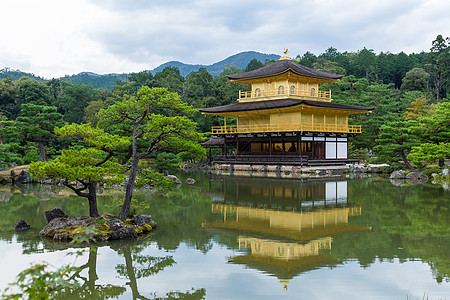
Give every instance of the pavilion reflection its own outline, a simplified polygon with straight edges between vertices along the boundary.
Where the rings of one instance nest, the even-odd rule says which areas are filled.
[[[237,233],[238,248],[247,250],[247,254],[229,258],[229,263],[240,264],[277,277],[287,287],[287,283],[293,278],[305,272],[325,266],[332,266],[340,263],[339,259],[330,255],[332,246],[333,236],[346,233],[368,231],[370,227],[350,224],[348,218],[361,215],[361,206],[354,206],[348,205],[347,189],[347,181],[310,181],[306,182],[282,180],[277,181],[246,178],[230,185],[228,180],[223,182],[222,196],[215,190],[212,206],[212,213],[221,217],[215,221],[205,224],[207,228],[221,229]]]

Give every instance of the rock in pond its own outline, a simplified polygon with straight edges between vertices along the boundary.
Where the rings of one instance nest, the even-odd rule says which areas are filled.
[[[186,180],[186,184],[194,184],[196,182],[195,179],[191,178],[187,178]]]
[[[392,179],[405,179],[405,171],[401,170],[397,170],[392,172],[389,178]]]
[[[56,218],[67,218],[68,216],[64,213],[62,209],[58,208],[54,208],[52,209],[44,212],[45,217],[48,224],[51,220],[52,220]]]
[[[14,226],[14,230],[17,231],[23,231],[28,230],[31,226],[24,221],[25,220],[21,220],[17,222]]]
[[[69,241],[75,238],[80,238],[88,234],[91,240],[95,240],[96,242],[100,242],[130,238],[135,238],[142,234],[149,232],[157,227],[156,222],[153,221],[149,215],[138,215],[126,220],[121,220],[114,216],[106,213],[99,217],[89,217],[85,216],[75,217],[71,216],[52,219],[41,231],[39,235],[46,237],[51,238],[55,241]]]

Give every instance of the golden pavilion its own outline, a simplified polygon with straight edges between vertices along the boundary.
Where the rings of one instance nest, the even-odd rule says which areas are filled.
[[[224,126],[212,127],[212,139],[202,144],[206,147],[222,147],[222,155],[213,157],[213,162],[218,163],[249,164],[282,164],[306,166],[315,165],[345,164],[348,160],[348,138],[362,132],[361,125],[348,125],[348,116],[352,114],[368,113],[375,107],[367,107],[332,103],[331,91],[319,91],[319,85],[340,80],[344,76],[315,70],[295,63],[289,57],[283,56],[277,62],[249,72],[227,76],[232,82],[247,84],[251,86],[251,91],[240,91],[238,102],[222,106],[199,109],[204,114],[208,114],[224,117]],[[233,120],[233,125],[227,124],[227,117],[229,123]]]

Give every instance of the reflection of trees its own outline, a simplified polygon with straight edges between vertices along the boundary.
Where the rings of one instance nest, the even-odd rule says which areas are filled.
[[[77,274],[77,278],[82,282],[80,286],[65,292],[57,294],[56,297],[58,299],[63,299],[67,298],[72,299],[100,299],[117,298],[118,296],[123,294],[126,290],[124,287],[116,286],[108,284],[104,285],[99,285],[95,283],[98,279],[97,270],[97,248],[91,246],[89,253],[89,258],[87,263],[79,267],[79,271]],[[87,277],[81,276],[80,272],[88,268]]]
[[[437,281],[450,280],[450,251],[450,217],[448,213],[450,206],[450,200],[449,193],[440,188],[420,185],[403,187],[396,187],[384,180],[373,180],[370,184],[371,189],[367,189],[366,180],[349,181],[349,201],[356,201],[362,205],[363,218],[355,218],[352,223],[363,223],[372,226],[373,230],[370,234],[363,234],[336,236],[334,239],[332,253],[342,258],[357,258],[362,265],[366,266],[374,262],[377,257],[381,260],[398,258],[401,262],[411,258],[419,258],[429,264]]]
[[[175,262],[172,256],[158,257],[138,255],[142,248],[140,247],[135,247],[138,251],[132,255],[131,252],[130,245],[123,245],[118,252],[122,253],[125,259],[125,264],[120,264],[116,266],[116,270],[118,274],[127,278],[130,280],[127,284],[130,286],[132,293],[134,299],[150,299],[143,296],[139,293],[137,283],[137,279],[151,276],[155,275],[167,267],[172,266]]]
[[[143,194],[136,193],[134,197],[141,202],[150,201],[150,212],[158,224],[158,228],[152,238],[158,243],[158,246],[168,250],[173,250],[177,248],[182,241],[190,246],[205,253],[212,248],[211,233],[201,229],[201,224],[205,222],[210,215],[211,205],[211,200],[209,196],[204,194],[199,188],[193,186],[183,185],[179,188],[165,195],[155,195],[150,198]]]

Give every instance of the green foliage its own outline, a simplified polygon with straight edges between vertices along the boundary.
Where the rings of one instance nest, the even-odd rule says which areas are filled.
[[[6,167],[10,167],[12,164],[14,162],[19,165],[23,164],[23,160],[21,155],[15,151],[16,145],[17,144],[0,144],[0,168]]]
[[[407,158],[407,156],[413,146],[417,146],[418,144],[416,136],[412,135],[409,128],[415,124],[415,121],[409,120],[411,121],[402,121],[390,122],[386,125],[381,126],[381,132],[376,141],[379,144],[373,149],[376,151],[377,161],[384,162],[397,162],[398,160],[402,160],[406,168],[413,169]]]
[[[165,192],[170,191],[173,187],[175,183],[174,181],[166,177],[161,173],[150,169],[144,169],[139,171],[139,176],[136,180],[136,186],[142,186],[146,185],[157,188],[160,192]]]
[[[439,160],[443,160],[450,157],[450,143],[442,143],[436,144],[428,143],[424,143],[417,146],[412,148],[412,149],[407,158],[412,161],[413,164],[422,169],[426,165],[427,164],[423,162],[434,163]]]
[[[38,105],[30,103],[21,104],[21,111],[20,115],[16,120],[18,123],[18,128],[26,140],[32,142],[37,142],[39,146],[39,161],[45,161],[46,159],[44,144],[50,142],[54,137],[54,128],[61,126],[64,124],[62,115],[56,112],[57,108],[53,106]]]
[[[178,169],[180,168],[180,164],[181,164],[180,158],[176,155],[172,153],[164,152],[160,152],[156,157],[155,162],[155,166],[157,170],[163,171],[174,172]]]
[[[76,277],[79,271],[79,268],[68,265],[63,266],[53,271],[47,269],[52,267],[47,264],[36,264],[19,273],[14,284],[9,284],[12,286],[6,290],[2,296],[5,299],[53,299],[57,293],[66,292],[66,291],[80,286],[79,281]],[[10,288],[18,288],[19,292],[11,294],[6,294]]]

